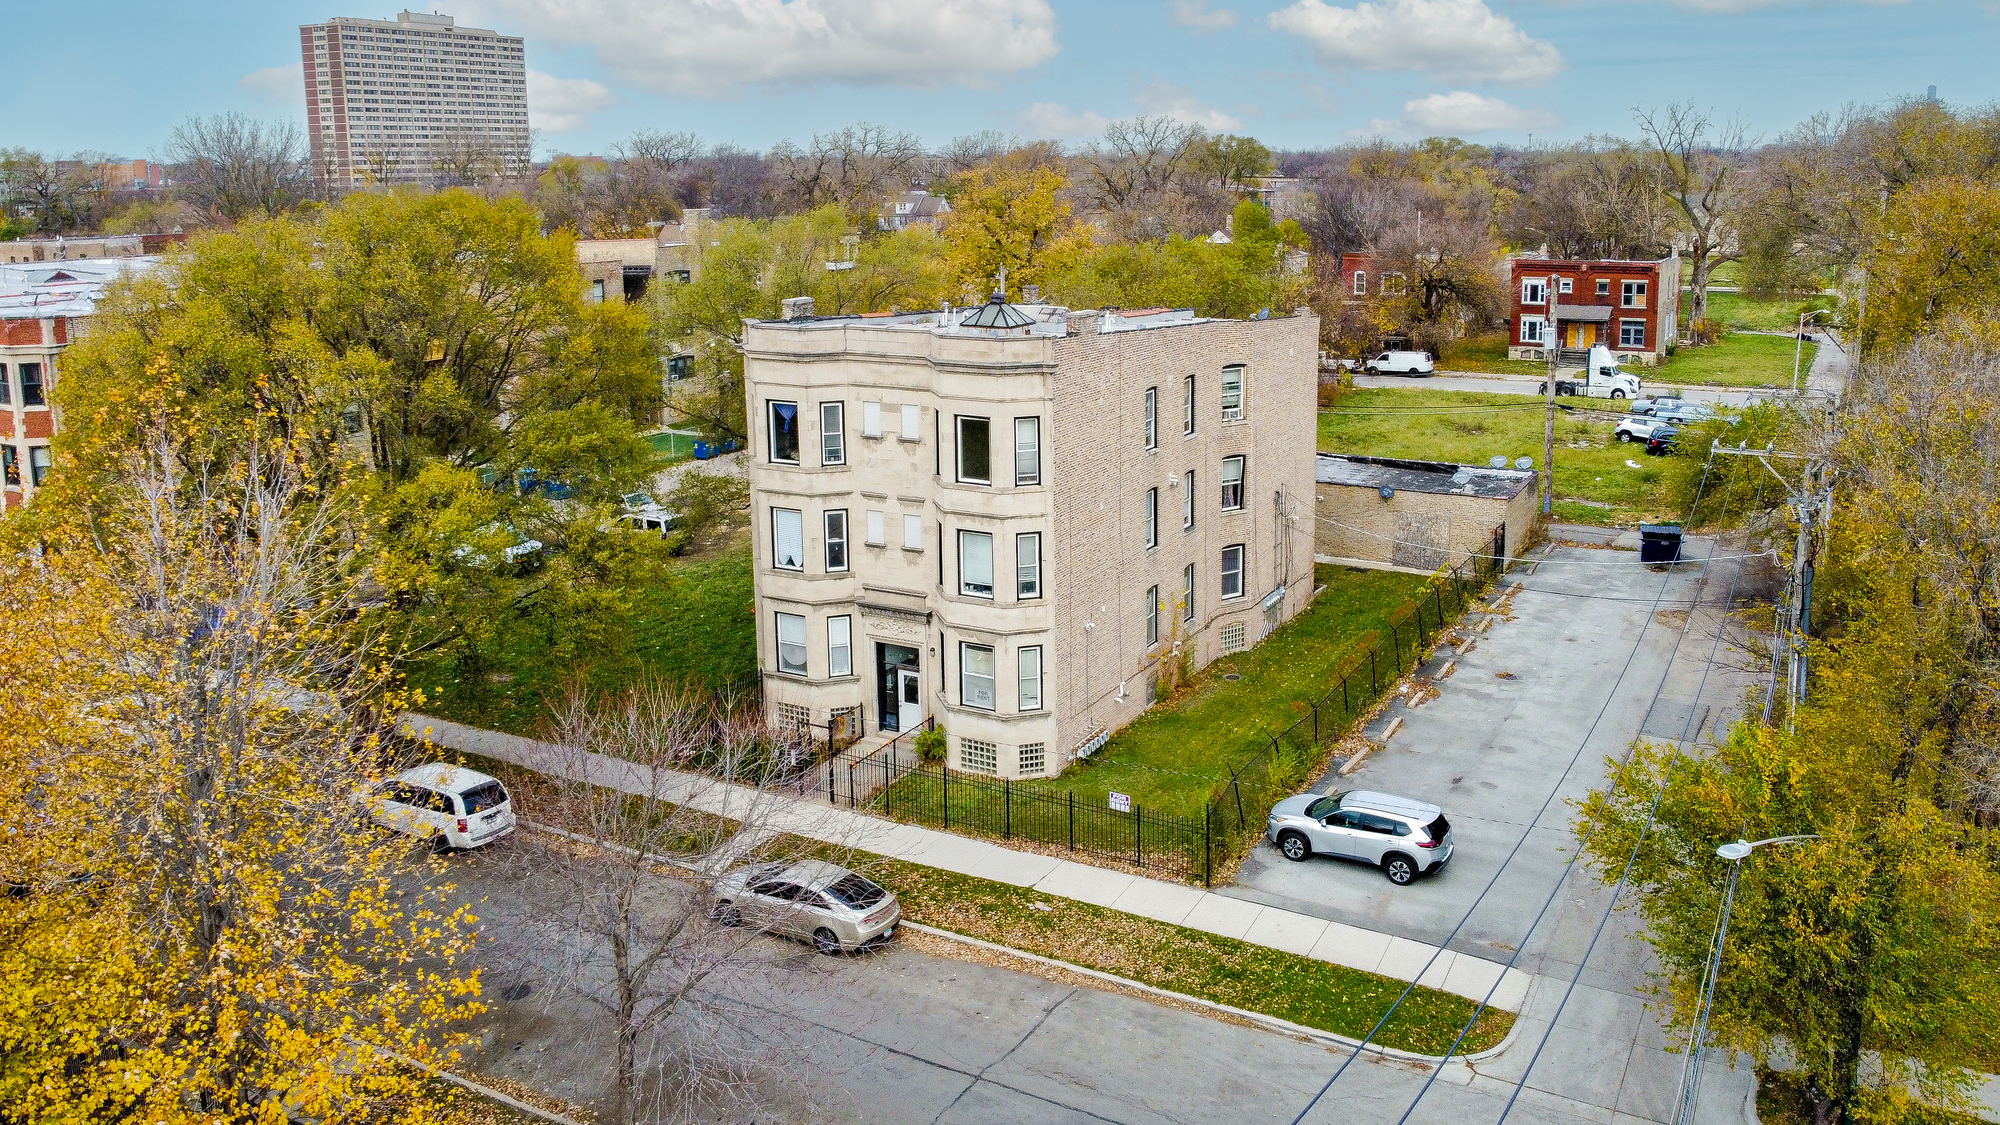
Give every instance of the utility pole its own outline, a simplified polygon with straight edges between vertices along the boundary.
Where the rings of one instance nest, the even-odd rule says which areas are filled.
[[[1545,516],[1552,514],[1553,487],[1553,458],[1556,404],[1557,341],[1555,335],[1558,325],[1556,314],[1556,297],[1557,277],[1552,273],[1546,280],[1545,307],[1547,314],[1544,336],[1549,362],[1545,385],[1546,401],[1543,467],[1544,475],[1542,511]]]
[[[1811,628],[1810,612],[1816,548],[1831,505],[1831,477],[1826,467],[1810,455],[1767,448],[1728,447],[1714,441],[1711,453],[1755,457],[1788,489],[1787,506],[1798,523],[1793,562],[1782,603],[1774,618],[1774,650],[1772,677],[1765,694],[1761,721],[1770,723],[1779,678],[1783,678],[1788,696],[1787,723],[1792,730],[1798,705],[1807,693],[1808,659],[1805,643]],[[1803,462],[1796,485],[1772,464],[1773,460]]]

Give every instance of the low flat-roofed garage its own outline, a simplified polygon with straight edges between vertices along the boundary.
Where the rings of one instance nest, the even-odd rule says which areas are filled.
[[[1529,470],[1323,453],[1317,455],[1315,496],[1316,554],[1330,559],[1359,561],[1428,572],[1454,564],[1472,554],[1490,554],[1498,547],[1508,557],[1516,556],[1534,522],[1538,494],[1534,472]]]

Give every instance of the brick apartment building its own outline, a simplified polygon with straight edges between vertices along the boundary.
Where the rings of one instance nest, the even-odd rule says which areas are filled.
[[[1474,553],[1518,557],[1536,520],[1539,495],[1536,474],[1531,470],[1323,453],[1317,455],[1315,510],[1318,552],[1333,559],[1360,560],[1428,572],[1456,564]]]
[[[1598,343],[1610,347],[1621,364],[1655,365],[1665,356],[1667,347],[1677,339],[1680,261],[1677,253],[1659,261],[1573,260],[1521,257],[1510,260],[1509,359],[1547,360],[1551,349],[1582,353]]]
[[[932,719],[947,730],[950,766],[1009,778],[1050,775],[1146,710],[1164,661],[1179,645],[1196,667],[1251,645],[1304,606],[1311,595],[1317,319],[1308,312],[1261,321],[1212,321],[1183,310],[1085,311],[995,300],[974,308],[899,315],[817,318],[788,301],[789,319],[746,326],[746,390],[753,429],[750,469],[759,663],[773,720],[822,724],[839,715],[873,740]]]

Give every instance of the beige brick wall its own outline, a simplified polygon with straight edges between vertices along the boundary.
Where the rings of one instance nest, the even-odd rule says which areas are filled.
[[[1489,551],[1494,527],[1507,524],[1506,552],[1515,556],[1535,521],[1538,491],[1532,484],[1510,499],[1437,494],[1401,489],[1385,501],[1375,487],[1321,483],[1316,487],[1317,550],[1325,555],[1374,561],[1428,571],[1455,564],[1471,554]]]

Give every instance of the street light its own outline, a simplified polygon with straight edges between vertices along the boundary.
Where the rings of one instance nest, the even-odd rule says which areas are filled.
[[[1731,870],[1718,925],[1718,933],[1705,973],[1687,1060],[1685,1064],[1680,1102],[1674,1125],[1689,1125],[1693,1117],[1706,1044],[1706,1029],[1720,968],[1734,896],[1741,870],[1741,862],[1752,854],[1756,848],[1767,845],[1794,843],[1818,839],[1817,833],[1774,837],[1753,842],[1742,840],[1720,844],[1714,852],[1718,857],[1731,862]]]
[[[1806,324],[1808,320],[1823,315],[1827,310],[1807,310],[1800,314],[1798,327],[1795,333],[1795,365],[1794,380],[1792,390],[1795,397],[1799,392],[1799,385],[1802,354],[1802,343]]]

